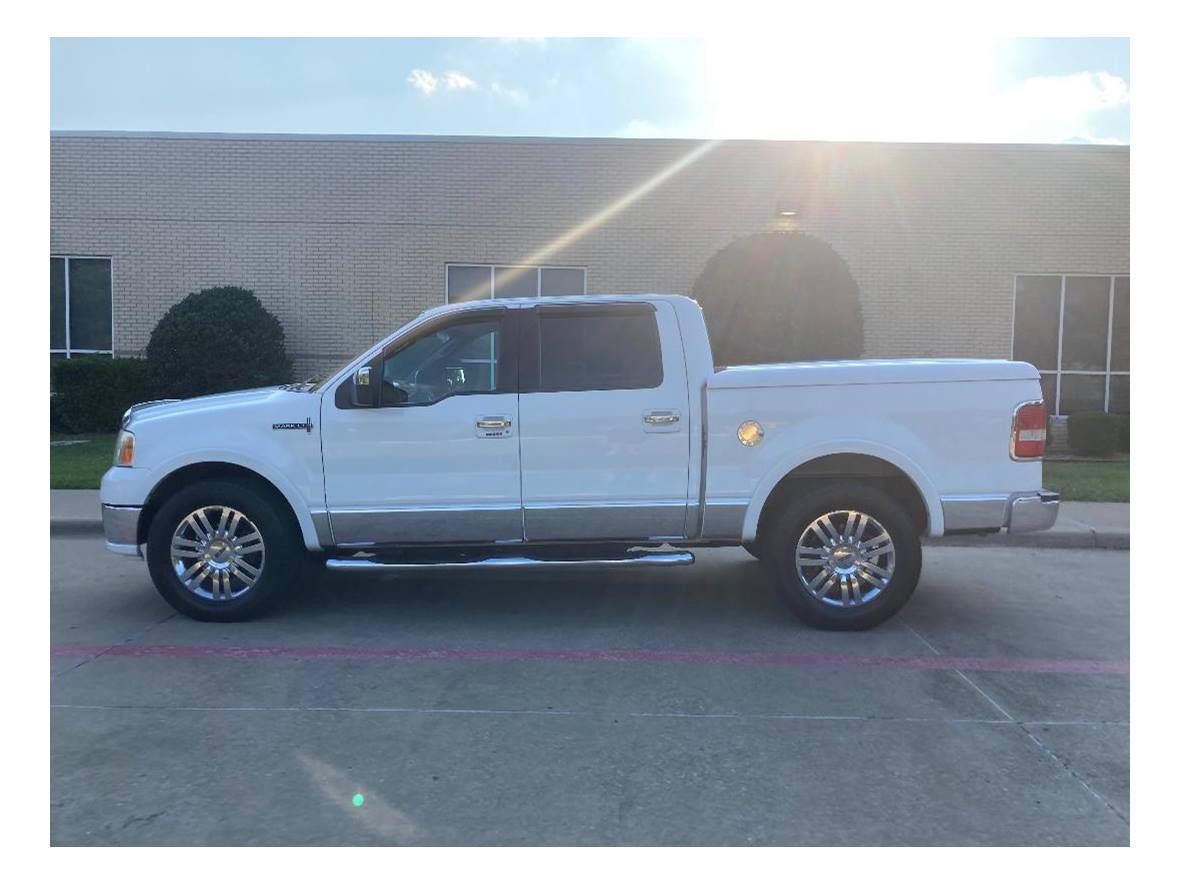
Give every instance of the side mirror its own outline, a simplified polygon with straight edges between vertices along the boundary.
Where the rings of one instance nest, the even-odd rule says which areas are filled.
[[[377,393],[377,387],[371,380],[372,366],[363,366],[354,373],[352,387],[352,397],[354,405],[360,407],[371,407],[376,405]]]

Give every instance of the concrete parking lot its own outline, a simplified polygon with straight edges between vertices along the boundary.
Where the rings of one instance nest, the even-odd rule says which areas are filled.
[[[140,844],[890,844],[1117,845],[1129,843],[1128,554],[1115,551],[929,547],[920,589],[902,616],[867,634],[829,634],[807,629],[780,608],[756,563],[741,551],[704,551],[693,568],[655,572],[438,576],[414,581],[326,576],[271,618],[247,624],[201,624],[176,615],[155,595],[142,562],[106,554],[96,536],[52,539],[51,839],[55,845]]]

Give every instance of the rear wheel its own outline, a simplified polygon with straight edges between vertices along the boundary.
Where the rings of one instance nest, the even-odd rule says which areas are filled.
[[[158,591],[175,609],[195,619],[213,621],[247,620],[264,612],[293,588],[306,553],[294,526],[272,496],[247,484],[222,480],[200,481],[173,494],[156,513],[148,530],[147,559],[150,574]]]
[[[910,515],[896,500],[873,486],[842,482],[814,489],[787,504],[772,520],[766,537],[758,539],[762,555],[781,600],[802,620],[815,627],[834,630],[861,630],[871,628],[893,616],[904,606],[916,588],[921,568],[921,548],[918,532]]]

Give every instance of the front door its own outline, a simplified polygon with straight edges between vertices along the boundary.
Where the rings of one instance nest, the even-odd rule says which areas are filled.
[[[371,366],[371,378],[381,380],[376,407],[353,407],[347,389],[324,399],[322,418],[326,502],[336,544],[345,545],[521,541],[520,461],[517,433],[517,376],[514,310],[493,307],[447,315],[393,342]]]
[[[687,381],[677,322],[670,304],[635,302],[581,303],[566,305],[547,304],[521,311],[521,354],[520,437],[525,536],[528,541],[684,538],[688,496],[689,420]]]

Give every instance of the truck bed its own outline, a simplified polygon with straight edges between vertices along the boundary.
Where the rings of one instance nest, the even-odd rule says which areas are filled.
[[[1040,380],[1037,371],[1026,363],[988,359],[899,359],[892,360],[825,361],[726,367],[718,369],[709,380],[709,387],[715,389],[866,384],[919,383],[954,383],[980,381]]]

